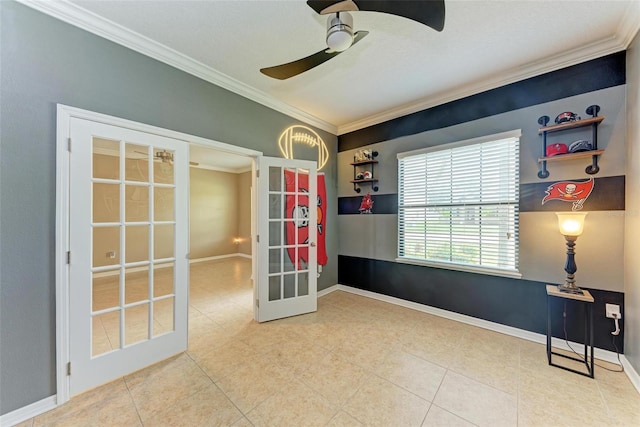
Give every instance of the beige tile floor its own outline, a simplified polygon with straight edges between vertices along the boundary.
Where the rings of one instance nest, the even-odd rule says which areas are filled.
[[[547,366],[545,346],[344,292],[334,292],[319,299],[318,312],[259,325],[252,321],[249,259],[233,259],[228,261],[193,264],[191,274],[190,345],[185,353],[81,395],[61,407],[21,424],[25,426],[57,425],[66,426],[268,426],[352,426],[369,425],[392,426],[636,426],[640,425],[640,397],[624,374],[597,369],[595,380]]]

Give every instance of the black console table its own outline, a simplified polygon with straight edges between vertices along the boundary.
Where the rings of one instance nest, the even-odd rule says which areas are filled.
[[[559,291],[557,286],[553,285],[546,285],[547,299],[547,324],[546,347],[548,361],[549,365],[553,366],[589,377],[594,379],[594,358],[593,335],[593,307],[594,299],[588,291],[583,290],[583,294],[573,294]],[[551,343],[552,338],[551,323],[551,298],[562,298],[582,302],[585,307],[584,329],[585,333],[584,338],[584,359],[554,352]],[[560,365],[554,363],[552,357],[554,355],[583,363],[584,362],[587,372],[581,371]],[[590,351],[590,357],[588,356]]]

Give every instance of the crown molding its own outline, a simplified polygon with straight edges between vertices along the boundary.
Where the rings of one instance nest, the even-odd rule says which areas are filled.
[[[50,1],[40,0],[16,0],[27,6],[65,22],[160,61],[293,118],[336,135],[348,133],[462,98],[600,57],[626,49],[640,29],[640,2],[631,1],[616,35],[542,60],[523,65],[502,73],[496,78],[474,82],[437,95],[429,98],[405,104],[389,110],[338,126],[334,125],[251,87],[183,54],[65,0]]]
[[[26,6],[133,50],[195,76],[253,101],[305,123],[336,135],[337,130],[336,126],[290,105],[224,74],[175,50],[65,0],[16,0]]]
[[[618,28],[617,35],[626,50],[640,30],[640,2],[636,1],[633,1],[629,3],[623,19]]]
[[[514,68],[503,73],[499,77],[479,81],[444,92],[428,99],[402,105],[396,108],[349,123],[338,126],[338,136],[420,111],[503,86],[601,57],[627,49],[640,29],[640,2],[631,2],[616,35],[574,49]]]
[[[200,169],[221,172],[236,174],[239,174],[251,171],[252,170],[250,166],[248,167],[244,166],[236,168],[203,164],[194,165],[190,164],[190,168]]]

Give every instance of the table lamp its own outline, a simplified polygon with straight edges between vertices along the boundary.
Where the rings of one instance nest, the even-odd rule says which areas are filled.
[[[565,236],[567,248],[567,257],[564,269],[567,274],[566,282],[562,285],[558,286],[558,291],[575,294],[583,294],[583,291],[576,285],[574,276],[577,269],[575,261],[575,253],[574,248],[578,237],[582,234],[584,227],[584,220],[587,214],[586,212],[556,212],[558,219],[558,224],[560,232]]]

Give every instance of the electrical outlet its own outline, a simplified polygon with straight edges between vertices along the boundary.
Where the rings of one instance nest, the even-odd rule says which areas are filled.
[[[606,307],[606,317],[609,318],[618,318],[618,319],[622,318],[620,310],[620,306],[616,304],[611,304],[607,303],[605,309]]]
[[[106,254],[107,258],[114,259],[115,259],[116,256],[115,251],[108,251]]]

